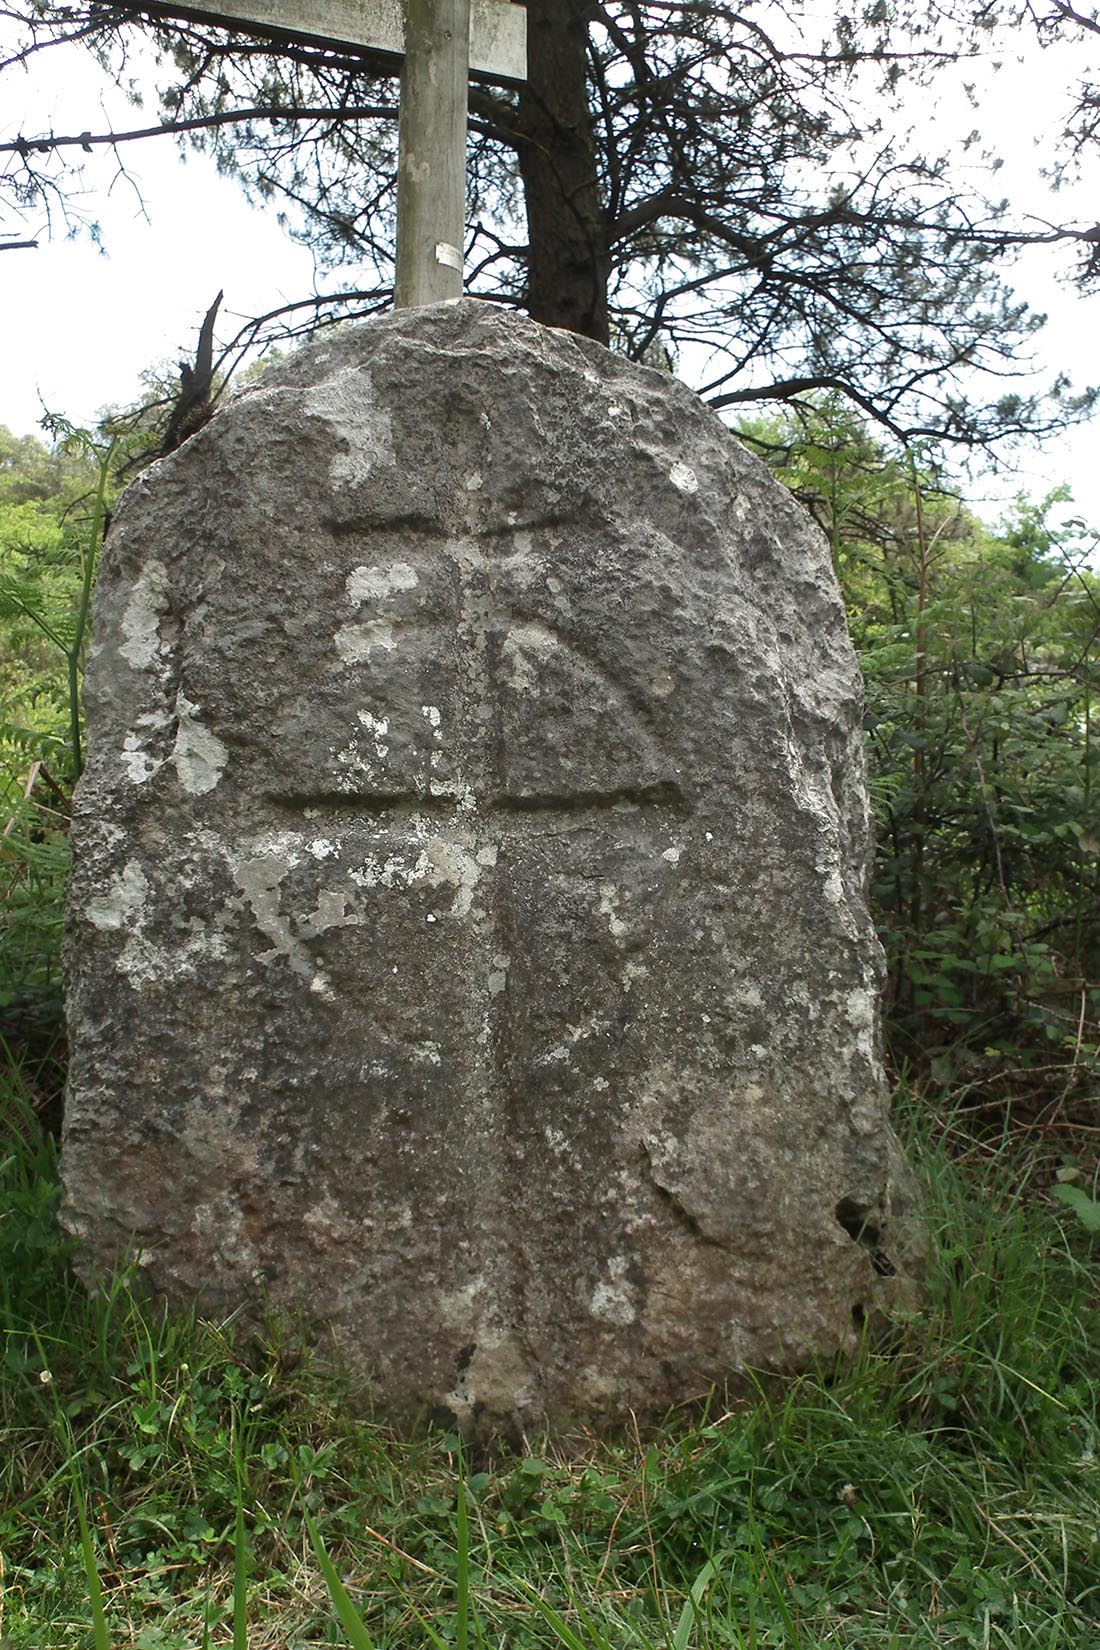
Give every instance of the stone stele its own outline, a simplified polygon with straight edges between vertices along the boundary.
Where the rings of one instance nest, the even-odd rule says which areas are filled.
[[[72,1068],[64,1147],[67,1218],[92,1276],[134,1259],[156,1293],[212,1309],[293,1314],[393,1418],[435,1417],[482,1436],[653,1414],[755,1370],[787,1371],[851,1345],[864,1319],[905,1297],[918,1264],[908,1176],[888,1126],[876,1020],[882,961],[866,903],[869,839],[858,673],[825,541],[800,508],[684,386],[582,340],[473,301],[402,313],[326,334],[237,399],[126,492],[103,560],[87,684],[90,760],[77,797],[67,959]]]

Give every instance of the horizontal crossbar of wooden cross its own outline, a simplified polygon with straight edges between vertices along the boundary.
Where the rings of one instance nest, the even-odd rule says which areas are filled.
[[[353,47],[402,60],[406,49],[406,0],[183,0],[177,5],[168,0],[154,0],[142,10],[213,23],[226,28],[270,34],[276,38],[302,39],[337,48]],[[517,82],[526,79],[526,11],[512,0],[470,0],[469,71],[473,76],[499,82]]]

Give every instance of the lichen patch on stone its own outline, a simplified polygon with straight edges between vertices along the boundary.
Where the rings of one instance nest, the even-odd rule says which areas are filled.
[[[325,421],[345,445],[345,450],[334,455],[330,465],[331,481],[337,490],[367,482],[379,466],[392,464],[394,460],[392,415],[373,396],[371,375],[366,368],[347,367],[311,386],[304,399],[303,408],[306,414]]]
[[[447,915],[458,918],[464,917],[470,912],[475,891],[484,868],[476,850],[472,851],[463,843],[450,840],[440,834],[435,834],[426,842],[425,851],[429,866],[427,881],[433,887],[452,886],[455,892]]]
[[[120,757],[121,766],[132,784],[143,785],[155,776],[163,766],[165,757],[151,748],[171,725],[171,718],[166,710],[161,709],[140,714],[133,727],[126,732]]]
[[[396,646],[393,620],[379,618],[360,623],[341,626],[335,633],[335,644],[338,654],[345,664],[359,664],[369,661],[373,653],[378,651],[393,652]]]
[[[145,564],[134,583],[121,621],[122,639],[119,644],[119,651],[133,670],[147,670],[157,662],[161,644],[160,621],[168,603],[169,583],[167,568],[157,559],[151,558]]]
[[[127,928],[137,920],[151,888],[140,863],[130,859],[115,877],[109,890],[86,901],[85,913],[89,921],[97,928],[103,930]]]
[[[358,607],[368,601],[383,601],[390,596],[417,588],[419,581],[418,573],[409,563],[398,560],[388,565],[368,566],[357,566],[346,578],[346,590],[349,601]]]
[[[598,1281],[589,1297],[589,1309],[593,1316],[608,1322],[624,1326],[634,1323],[637,1317],[637,1309],[632,1290],[626,1278],[627,1260],[622,1256],[611,1256],[608,1261],[609,1278]]]
[[[610,933],[616,937],[621,937],[628,933],[629,925],[619,914],[623,899],[622,892],[611,883],[604,883],[600,886],[599,912],[607,918]]]
[[[176,695],[177,733],[171,759],[182,787],[190,796],[204,795],[218,784],[228,760],[228,750],[222,742],[199,718],[200,707],[188,700],[182,690]]]

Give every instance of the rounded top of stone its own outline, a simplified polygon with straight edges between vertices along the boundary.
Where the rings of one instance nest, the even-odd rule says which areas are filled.
[[[524,313],[489,300],[466,297],[433,305],[391,311],[362,320],[342,322],[313,336],[293,356],[272,366],[255,388],[312,383],[345,367],[366,365],[393,350],[421,346],[447,353],[475,353],[542,363],[548,369],[606,382],[631,380],[659,391],[689,415],[701,416],[728,437],[729,431],[686,385],[672,375],[638,363],[592,339],[534,321]]]

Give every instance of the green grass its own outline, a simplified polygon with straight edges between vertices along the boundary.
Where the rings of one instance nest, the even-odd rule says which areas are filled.
[[[121,1281],[91,1298],[73,1277],[58,1226],[56,1156],[15,1085],[7,1095],[0,1161],[0,1519],[3,1650],[297,1650],[337,1644],[386,1650],[471,1650],[563,1646],[568,1650],[717,1650],[985,1646],[1027,1650],[1100,1650],[1100,1324],[1095,1279],[1098,1239],[1033,1181],[1037,1170],[1008,1144],[954,1153],[918,1137],[935,1241],[929,1310],[843,1368],[821,1370],[750,1403],[674,1415],[663,1426],[605,1442],[580,1438],[569,1453],[530,1439],[526,1456],[468,1461],[453,1435],[406,1440],[342,1412],[340,1386],[273,1333],[263,1345],[236,1340],[230,1327],[162,1315]]]

